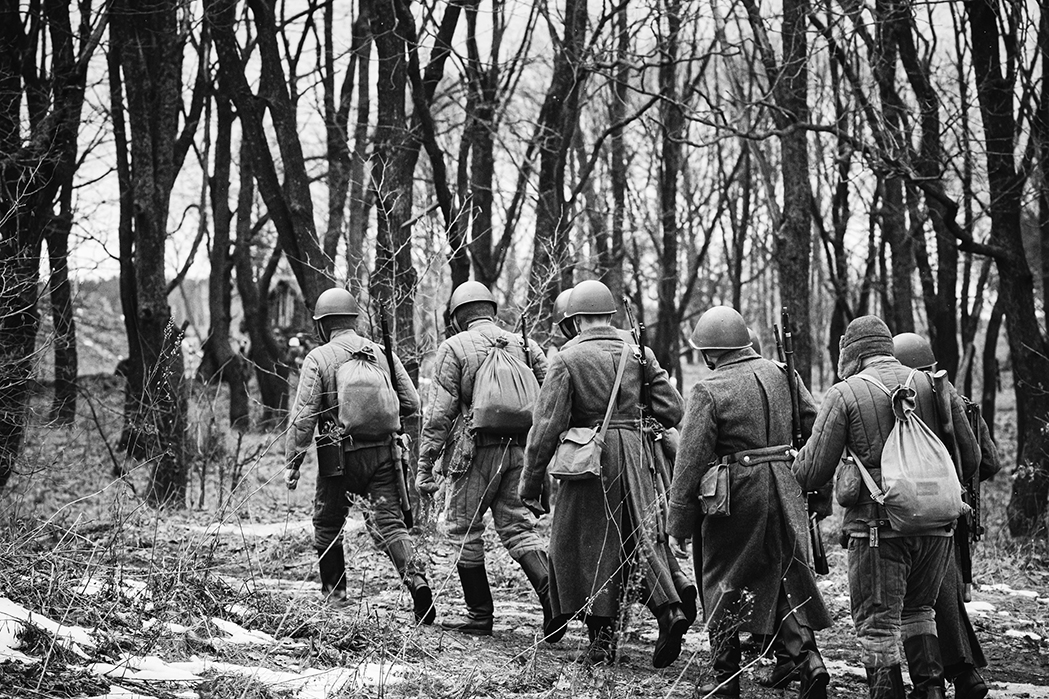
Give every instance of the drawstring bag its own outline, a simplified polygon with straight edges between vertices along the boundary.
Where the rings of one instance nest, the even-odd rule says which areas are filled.
[[[374,350],[370,347],[365,347],[352,353],[350,359],[341,365],[336,372],[339,420],[343,435],[358,438],[383,438],[400,431],[399,399],[392,386],[389,374],[379,366]]]
[[[903,534],[914,534],[953,524],[969,508],[962,500],[962,488],[955,464],[943,443],[916,413],[916,392],[912,384],[917,370],[912,370],[906,382],[891,391],[875,377],[865,374],[859,376],[886,393],[891,399],[895,423],[886,440],[881,456],[881,487],[876,483],[868,470],[853,452],[849,450],[874,500],[884,507],[892,529]]]
[[[526,433],[532,425],[532,414],[539,392],[539,384],[531,368],[513,355],[506,349],[510,338],[504,336],[497,339],[486,355],[475,376],[472,404],[472,428],[477,431],[496,434],[517,434]]]

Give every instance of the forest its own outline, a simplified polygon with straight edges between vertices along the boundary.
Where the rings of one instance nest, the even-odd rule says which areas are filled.
[[[396,350],[425,399],[434,350],[450,331],[447,300],[456,286],[473,279],[493,289],[505,327],[519,329],[523,318],[542,347],[558,343],[551,316],[554,297],[580,280],[601,279],[636,317],[658,359],[684,394],[704,370],[686,341],[697,318],[711,305],[733,305],[770,349],[782,307],[791,311],[798,372],[817,398],[835,382],[839,339],[854,317],[875,313],[895,332],[924,333],[957,389],[977,402],[1007,460],[988,497],[996,572],[1007,568],[1029,587],[1046,586],[1049,487],[1049,355],[1045,312],[1049,295],[1049,15],[1039,2],[844,0],[0,0],[0,492],[5,562],[75,576],[72,552],[86,548],[125,604],[110,556],[128,528],[149,540],[165,520],[224,524],[263,512],[283,530],[276,542],[244,541],[249,570],[280,570],[280,544],[307,538],[289,519],[308,516],[309,503],[285,501],[279,478],[284,421],[303,349],[316,342],[309,316],[320,292],[340,285],[360,300],[362,332],[377,338],[379,316],[389,314]],[[472,676],[406,690],[406,696],[536,693],[553,671],[528,667],[545,679],[509,688]],[[303,636],[344,654],[395,641],[386,626],[355,639]],[[186,544],[170,533],[167,575],[207,587],[177,562]],[[79,357],[98,345],[119,362],[87,373]],[[106,313],[90,290],[112,281],[115,307]],[[284,634],[280,612],[260,604],[271,634]],[[7,572],[5,588],[22,589],[34,579]],[[208,566],[231,543],[208,539]],[[607,697],[629,689],[614,683],[592,691]],[[1023,638],[1044,662],[1049,645]],[[672,696],[677,682],[643,690]],[[435,515],[420,504],[419,520],[432,527]],[[46,664],[29,683],[50,683]],[[75,605],[62,597],[37,612]],[[1015,667],[1000,679],[1026,681]]]

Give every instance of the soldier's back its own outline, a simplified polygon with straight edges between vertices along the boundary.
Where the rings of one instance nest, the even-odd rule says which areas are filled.
[[[700,383],[710,393],[714,404],[718,430],[716,454],[722,456],[746,450],[791,443],[791,406],[785,367],[751,353],[721,365]]]

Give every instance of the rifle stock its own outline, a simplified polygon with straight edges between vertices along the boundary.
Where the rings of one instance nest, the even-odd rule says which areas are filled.
[[[400,505],[406,528],[411,529],[414,524],[414,518],[407,481],[408,477],[409,464],[403,453],[404,446],[397,435],[392,439],[390,448],[392,463],[396,476]],[[391,385],[395,393],[400,396],[398,376],[395,368],[391,334],[385,308],[380,308],[380,322],[383,341],[383,348],[390,374]]]
[[[777,350],[785,360],[787,376],[788,390],[790,395],[791,411],[792,445],[799,450],[805,445],[800,410],[800,394],[795,366],[792,330],[788,308],[784,307],[781,314],[782,330],[782,345],[779,329],[774,326],[774,333],[776,338]],[[812,552],[814,572],[821,575],[829,573],[829,565],[822,537],[817,513],[812,511],[809,502],[813,494],[806,493],[806,506],[809,511],[809,535]]]

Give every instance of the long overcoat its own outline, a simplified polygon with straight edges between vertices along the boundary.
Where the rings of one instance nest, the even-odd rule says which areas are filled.
[[[681,432],[681,439],[670,495],[669,533],[679,538],[702,537],[702,570],[696,573],[702,580],[704,606],[709,618],[724,609],[722,596],[749,593],[748,613],[744,613],[740,629],[761,634],[773,634],[777,624],[776,612],[781,588],[800,623],[814,629],[828,628],[831,622],[809,563],[806,502],[802,490],[786,462],[748,466],[737,464],[730,465],[730,516],[699,518],[698,494],[701,477],[717,459],[744,451],[791,443],[792,419],[786,367],[762,358],[750,348],[729,351],[720,357],[713,372],[693,388]],[[798,380],[802,435],[808,436],[817,410],[809,391]]]
[[[557,614],[573,615],[582,612],[596,616],[616,617],[630,545],[641,546],[640,561],[654,607],[681,601],[674,586],[665,544],[658,541],[662,512],[653,473],[644,460],[640,415],[641,378],[637,363],[632,357],[619,391],[601,457],[601,478],[561,482],[553,517],[550,548],[551,574],[551,598]],[[563,432],[571,427],[600,425],[607,407],[622,351],[635,351],[612,326],[588,329],[553,357],[534,412],[520,488],[521,497],[538,499],[548,466]],[[649,349],[645,349],[653,417],[668,428],[681,419],[684,401]]]

